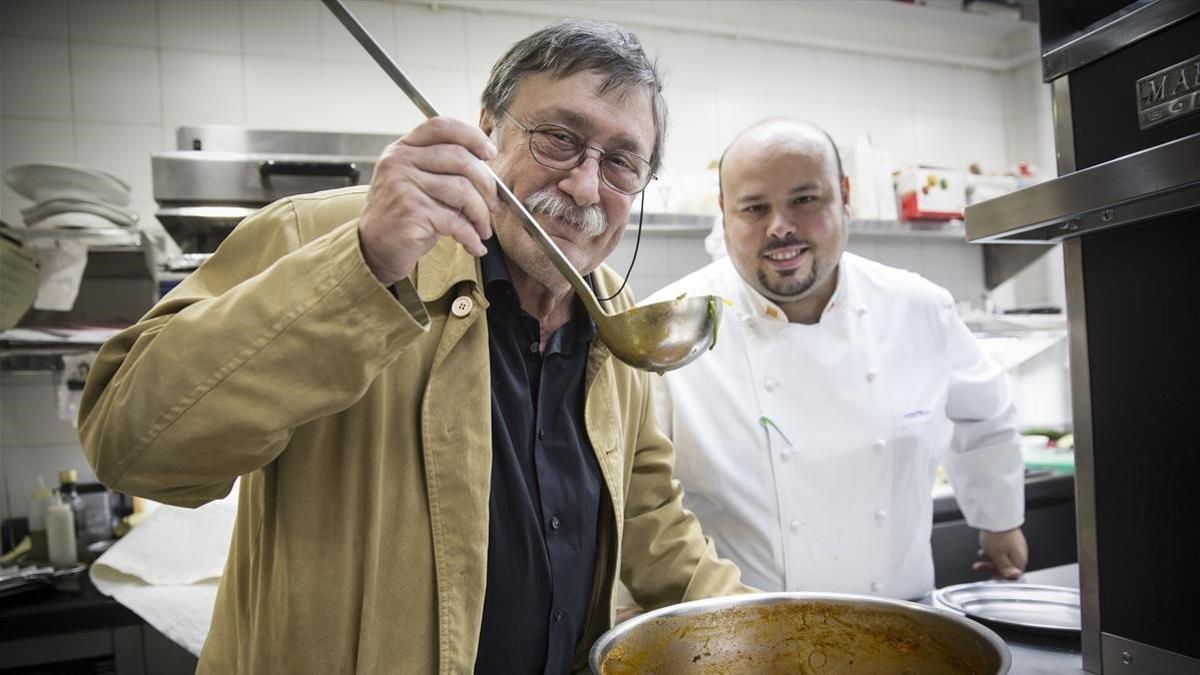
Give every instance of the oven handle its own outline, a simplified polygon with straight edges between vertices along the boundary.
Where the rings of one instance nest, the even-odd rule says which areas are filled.
[[[967,207],[964,214],[967,240],[974,243],[1051,243],[1082,234],[1168,215],[1200,207],[1200,133],[1196,133]]]
[[[359,183],[360,171],[355,162],[346,161],[336,162],[306,161],[290,161],[269,159],[261,162],[259,169],[260,176],[266,183],[272,175],[313,176],[339,176],[347,178],[351,186]]]

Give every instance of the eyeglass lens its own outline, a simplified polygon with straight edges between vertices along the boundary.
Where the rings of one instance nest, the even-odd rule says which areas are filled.
[[[576,166],[587,146],[569,130],[556,128],[536,128],[531,131],[531,150],[537,160],[554,168],[571,168]],[[600,172],[605,181],[616,190],[631,194],[638,192],[649,182],[649,166],[641,159],[627,152],[617,150],[605,152],[601,162]]]

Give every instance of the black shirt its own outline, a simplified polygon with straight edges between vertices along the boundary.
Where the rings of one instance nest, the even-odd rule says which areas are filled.
[[[543,353],[538,321],[521,310],[502,250],[493,236],[481,264],[486,295],[491,367],[492,457],[487,583],[475,673],[568,673],[587,616],[597,553],[596,537],[601,493],[601,477],[584,424],[585,375],[589,345],[595,334],[595,326],[577,301],[572,318],[552,334]]]

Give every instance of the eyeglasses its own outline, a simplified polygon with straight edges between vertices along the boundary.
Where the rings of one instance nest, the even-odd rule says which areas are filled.
[[[540,164],[554,169],[571,170],[583,163],[589,148],[599,152],[600,175],[604,183],[617,192],[633,195],[643,191],[651,179],[656,178],[652,173],[650,163],[637,154],[622,150],[606,150],[587,144],[582,136],[569,128],[555,124],[540,124],[532,128],[528,128],[506,111],[501,111],[529,136],[529,147],[531,155]]]

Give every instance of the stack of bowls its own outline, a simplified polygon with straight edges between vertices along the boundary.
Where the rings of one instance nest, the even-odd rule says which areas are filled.
[[[32,205],[20,210],[24,223],[29,228],[56,230],[71,229],[84,229],[99,230],[115,228],[134,229],[139,216],[128,208],[130,201],[130,186],[124,181],[103,171],[80,165],[57,163],[41,163],[15,166],[4,173],[4,181],[16,192],[32,201]]]

